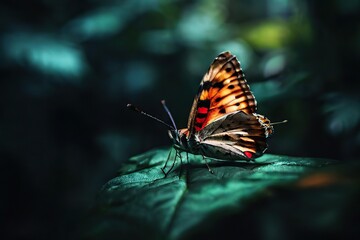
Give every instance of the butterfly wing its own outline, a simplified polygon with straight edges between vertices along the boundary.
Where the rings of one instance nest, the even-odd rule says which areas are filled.
[[[248,114],[242,111],[238,111],[226,115],[209,124],[199,132],[199,138],[202,139],[201,144],[202,152],[205,156],[224,159],[252,159],[261,156],[267,148],[266,138],[273,133],[273,128],[270,124],[270,121],[264,116],[257,114]]]
[[[256,101],[246,81],[245,76],[236,57],[229,52],[225,52],[218,55],[210,66],[208,71],[204,76],[202,80],[197,94],[195,97],[189,117],[188,124],[189,133],[192,134],[199,131],[217,119],[231,112],[240,111],[250,114],[256,112]]]

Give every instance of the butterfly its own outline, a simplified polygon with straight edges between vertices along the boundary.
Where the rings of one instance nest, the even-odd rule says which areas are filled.
[[[274,132],[273,125],[267,117],[256,113],[257,105],[256,99],[251,91],[237,57],[229,52],[223,52],[216,57],[203,77],[196,95],[193,102],[188,121],[187,128],[177,129],[174,121],[164,101],[162,102],[165,109],[169,115],[172,122],[172,126],[142,111],[128,103],[128,107],[165,124],[170,128],[169,135],[174,144],[174,148],[180,152],[186,152],[205,157],[231,161],[238,160],[252,160],[263,155],[267,148],[266,139]],[[207,167],[211,170],[206,161]]]

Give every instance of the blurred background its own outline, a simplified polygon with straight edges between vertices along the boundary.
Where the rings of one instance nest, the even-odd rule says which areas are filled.
[[[160,118],[168,119],[159,101],[165,99],[179,127],[185,127],[193,99],[201,79],[209,65],[220,52],[229,50],[239,58],[250,86],[258,101],[258,111],[273,121],[289,120],[287,124],[276,126],[275,133],[269,141],[268,153],[284,155],[338,159],[342,161],[357,161],[360,150],[360,106],[358,70],[360,51],[359,0],[306,1],[292,0],[228,0],[222,1],[200,0],[87,0],[79,2],[67,0],[38,0],[24,1],[2,1],[0,8],[1,23],[0,28],[1,113],[0,124],[1,184],[5,192],[2,198],[1,211],[4,234],[9,239],[67,239],[79,237],[78,229],[95,200],[102,185],[115,176],[120,165],[130,157],[154,148],[170,147],[171,143],[163,126],[125,108],[127,103],[132,103]]]

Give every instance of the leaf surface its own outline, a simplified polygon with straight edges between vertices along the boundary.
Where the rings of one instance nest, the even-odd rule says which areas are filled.
[[[120,169],[119,176],[109,181],[103,188],[99,195],[98,204],[95,212],[97,216],[88,235],[90,239],[124,238],[139,239],[184,239],[202,233],[206,233],[209,226],[215,226],[223,220],[234,214],[240,214],[251,205],[253,201],[267,195],[271,186],[287,186],[294,183],[305,173],[315,172],[322,167],[336,163],[333,160],[282,156],[266,154],[254,162],[209,161],[214,174],[209,172],[201,157],[189,154],[186,162],[186,153],[182,155],[182,165],[178,158],[173,170],[165,178],[161,169],[168,156],[169,150],[154,150],[132,158]],[[172,164],[175,154],[171,154],[168,166]]]

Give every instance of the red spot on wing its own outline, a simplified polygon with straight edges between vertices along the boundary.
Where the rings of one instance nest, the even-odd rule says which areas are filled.
[[[197,112],[201,114],[207,114],[208,112],[208,108],[204,107],[199,107]]]
[[[206,118],[209,111],[209,108],[207,107],[198,107],[197,110],[196,114],[195,119],[194,125],[195,131],[200,131],[205,125]]]
[[[247,156],[245,157],[252,158],[253,155],[254,154],[248,151],[246,151],[243,153]]]
[[[200,118],[198,117],[195,119],[197,123],[203,123],[205,119],[206,118]]]

